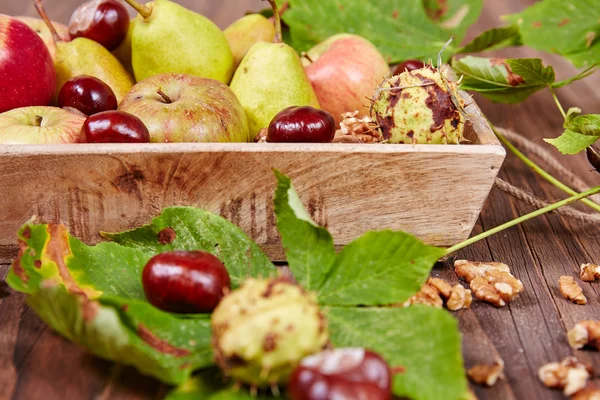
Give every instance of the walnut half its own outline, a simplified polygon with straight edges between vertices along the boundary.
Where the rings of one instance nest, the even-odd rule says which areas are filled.
[[[582,281],[587,282],[591,282],[600,279],[600,266],[589,263],[581,264],[580,269],[580,277]]]
[[[554,389],[562,390],[565,395],[569,396],[579,391],[585,387],[590,376],[591,368],[580,362],[574,357],[565,357],[560,363],[556,362],[543,365],[538,371],[538,377],[546,387]]]
[[[568,333],[568,340],[571,347],[575,349],[579,349],[585,346],[593,347],[600,350],[600,321],[584,320],[575,324],[573,328]]]
[[[470,283],[470,287],[475,297],[498,307],[504,306],[520,293],[524,288],[522,282],[511,274],[509,267],[505,264],[497,262],[478,262],[463,260],[457,260],[454,264],[456,274]]]
[[[467,372],[468,377],[475,383],[480,385],[493,386],[498,380],[498,379],[503,377],[504,363],[501,359],[492,364],[479,364],[474,366],[470,368]]]
[[[582,305],[587,304],[587,300],[584,294],[582,289],[572,276],[561,276],[559,279],[559,290],[562,296],[566,299],[578,304]]]

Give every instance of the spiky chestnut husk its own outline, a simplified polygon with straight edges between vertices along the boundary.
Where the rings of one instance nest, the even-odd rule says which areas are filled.
[[[316,296],[285,278],[276,279],[247,279],[240,288],[224,297],[213,313],[211,320],[213,349],[216,361],[225,374],[239,381],[258,387],[267,387],[286,383],[289,377],[302,358],[320,351],[324,348],[328,340],[328,333],[325,319],[316,302]]]
[[[453,102],[451,92],[462,108],[465,102],[457,92],[457,84],[446,79],[449,92],[437,68],[429,65],[423,68],[411,71],[407,71],[388,79],[383,83],[373,99],[373,117],[379,126],[383,139],[390,143],[429,144],[458,144],[463,140],[465,117]]]

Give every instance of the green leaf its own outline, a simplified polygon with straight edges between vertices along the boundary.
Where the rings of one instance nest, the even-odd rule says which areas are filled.
[[[456,74],[463,77],[461,87],[462,89],[478,92],[494,101],[509,103],[519,103],[535,92],[544,88],[553,83],[556,78],[552,66],[545,67],[540,59],[502,59],[467,56],[463,58],[453,60],[452,66]]]
[[[428,246],[412,236],[403,232],[381,231],[379,232],[368,232],[342,249],[329,273],[325,282],[319,293],[319,303],[330,305],[384,305],[400,303],[406,300],[419,290],[425,282],[435,262],[445,254],[445,249]]]
[[[523,44],[539,50],[560,54],[571,60],[577,66],[590,65],[600,61],[600,48],[598,44],[600,39],[600,9],[597,0],[575,0],[571,1],[555,0],[543,0],[518,13],[506,16],[503,18],[519,25]]]
[[[508,27],[495,28],[489,29],[478,36],[469,43],[465,45],[456,52],[460,53],[471,53],[494,50],[506,47],[520,45],[520,39],[519,28],[516,26],[506,26]]]
[[[401,2],[397,0],[366,1],[360,0],[330,1],[316,0],[290,0],[290,9],[284,14],[283,18],[290,28],[293,45],[299,51],[306,51],[318,43],[337,33],[353,33],[363,36],[373,43],[390,63],[396,63],[409,59],[435,60],[439,51],[453,33],[459,41],[470,22],[477,18],[481,8],[481,0],[451,1],[451,8],[455,10],[459,3],[465,5],[467,12],[463,18],[459,18],[464,12],[458,15],[449,13],[440,25],[431,20],[425,10],[422,0],[405,0]],[[447,51],[452,54],[455,49],[451,46]],[[444,29],[443,24],[455,25]]]
[[[154,218],[150,224],[131,230],[120,233],[102,233],[103,237],[125,246],[137,249],[149,255],[172,250],[203,250],[213,253],[222,260],[229,272],[233,289],[237,288],[243,280],[249,277],[267,277],[276,274],[276,268],[258,246],[238,227],[220,216],[193,207],[170,207],[163,210],[160,216]],[[159,233],[165,229],[171,228],[175,233],[175,237],[172,242],[163,244],[159,242]]]
[[[276,171],[275,172],[278,181],[278,185],[275,195],[275,211],[277,219],[277,225],[285,251],[288,264],[295,278],[301,285],[310,290],[318,290],[322,285],[329,270],[333,264],[336,255],[332,236],[327,230],[315,224],[303,206],[289,178]]]
[[[599,136],[586,135],[567,129],[559,137],[552,139],[543,139],[547,142],[553,145],[563,154],[577,154],[593,144],[600,138]]]
[[[184,382],[190,375],[192,371],[212,364],[209,317],[200,315],[183,319],[155,308],[145,301],[140,279],[140,272],[149,256],[139,250],[123,247],[113,243],[106,243],[91,247],[68,235],[65,227],[61,225],[28,225],[19,232],[20,252],[7,278],[7,283],[13,288],[28,294],[27,301],[31,308],[50,326],[68,339],[87,348],[92,353],[107,359],[133,366],[143,373],[150,375],[166,383],[178,384]]]
[[[448,31],[449,36],[453,35],[459,43],[465,35],[469,27],[476,22],[481,12],[483,5],[482,0],[423,0],[423,4],[427,13],[430,18],[441,26],[444,30]]]
[[[573,113],[569,113],[569,118],[565,120],[564,128],[585,135],[600,136],[600,114],[594,114],[574,115]]]
[[[380,353],[392,367],[403,367],[406,372],[395,375],[393,389],[394,395],[419,400],[455,400],[467,398],[467,385],[461,352],[461,340],[456,321],[448,312],[431,307],[414,305],[407,308],[328,308],[327,312],[332,344],[336,347],[365,347]]]

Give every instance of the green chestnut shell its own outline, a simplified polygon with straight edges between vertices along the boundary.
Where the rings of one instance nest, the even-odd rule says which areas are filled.
[[[463,140],[465,121],[465,117],[454,103],[451,94],[460,103],[461,109],[464,105],[464,101],[457,91],[457,84],[446,79],[450,93],[447,89],[438,70],[430,65],[420,69],[401,73],[386,80],[382,85],[378,97],[374,99],[373,108],[374,116],[384,140],[389,143],[426,144],[458,144]]]
[[[224,297],[212,314],[211,322],[213,338],[212,343],[216,361],[226,375],[253,386],[264,387],[286,383],[289,377],[302,358],[321,351],[328,341],[328,333],[325,319],[316,302],[316,296],[284,278],[278,279],[247,279],[240,288]]]

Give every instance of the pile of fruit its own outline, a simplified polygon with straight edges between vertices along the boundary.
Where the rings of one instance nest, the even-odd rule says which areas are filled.
[[[0,144],[192,142],[343,142],[348,129],[344,124],[344,116],[369,121],[367,132],[376,131],[376,142],[395,143],[460,143],[465,123],[462,99],[457,95],[456,86],[440,70],[416,60],[408,60],[393,70],[400,75],[388,78],[390,66],[372,43],[357,34],[336,34],[301,55],[283,41],[280,14],[275,0],[270,0],[274,17],[268,18],[260,14],[245,15],[222,32],[212,21],[169,0],[157,0],[144,4],[131,0],[124,0],[139,13],[130,21],[126,7],[118,0],[89,0],[74,11],[68,27],[49,20],[39,0],[34,0],[41,19],[0,16],[1,48],[6,55],[0,66],[0,79],[4,95],[0,101]]]

